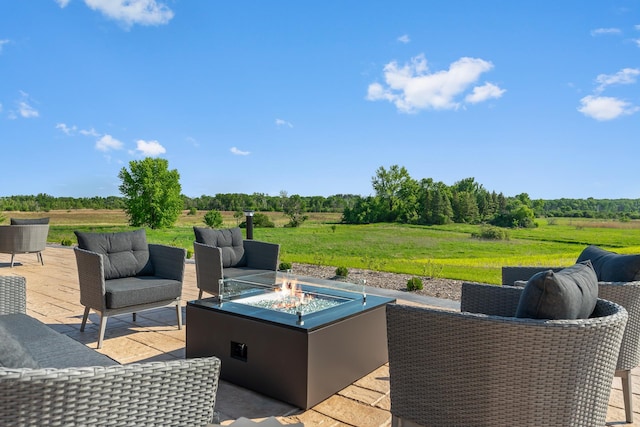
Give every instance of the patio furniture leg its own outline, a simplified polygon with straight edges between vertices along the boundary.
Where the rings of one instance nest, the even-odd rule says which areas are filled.
[[[133,322],[136,322],[137,317],[135,312],[133,313],[132,314]]]
[[[178,327],[180,331],[182,328],[182,308],[179,302],[176,305],[177,317]]]
[[[83,332],[84,332],[85,327],[88,317],[90,310],[90,308],[89,307],[85,307],[85,308],[81,325],[80,331]]]
[[[108,316],[104,314],[101,314],[100,327],[99,336],[97,345],[97,349],[101,349],[104,338]]]
[[[202,299],[203,292],[202,288],[199,292],[199,294],[198,299]]]
[[[43,257],[41,252],[37,252],[37,257],[38,259],[41,263],[41,265],[44,265]]]
[[[10,267],[13,268],[14,264],[14,258],[15,254],[12,253]]]
[[[621,370],[616,372],[616,376],[621,377],[622,383],[622,389],[623,393],[625,410],[626,420],[627,423],[633,423],[632,390],[631,370]]]

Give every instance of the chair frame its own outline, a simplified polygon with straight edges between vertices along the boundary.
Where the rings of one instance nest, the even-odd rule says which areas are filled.
[[[133,313],[133,320],[136,321],[136,312],[162,307],[174,306],[176,310],[178,329],[182,329],[182,316],[181,297],[115,309],[111,309],[106,306],[106,288],[104,272],[104,262],[102,254],[74,247],[76,257],[80,289],[80,303],[85,306],[80,331],[84,332],[91,308],[100,315],[97,349],[102,348],[107,322],[110,316],[129,313]],[[156,276],[175,280],[183,282],[184,272],[184,263],[186,251],[184,249],[165,245],[149,244],[149,254],[154,267]]]

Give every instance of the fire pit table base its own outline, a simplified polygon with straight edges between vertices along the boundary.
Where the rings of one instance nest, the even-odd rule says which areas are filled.
[[[213,305],[204,305],[197,301],[187,303],[186,358],[191,358],[215,355],[221,359],[221,379],[258,392],[304,409],[310,408],[388,362],[385,304],[394,300],[377,297],[381,300],[360,312],[314,328],[297,328],[218,309]]]

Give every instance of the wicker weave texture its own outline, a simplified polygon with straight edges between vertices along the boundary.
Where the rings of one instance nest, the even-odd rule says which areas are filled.
[[[86,426],[203,426],[212,421],[220,368],[220,360],[214,357],[206,358],[136,364],[120,366],[59,369],[0,369],[0,426],[38,425],[57,426],[81,425]]]
[[[24,277],[16,276],[0,276],[0,315],[18,313],[26,313],[26,280]]]
[[[421,307],[389,305],[387,309],[391,410],[394,416],[426,426],[532,426],[604,426],[615,366],[627,317],[626,309],[608,301],[598,300],[597,313],[600,317],[583,320],[548,321],[508,318],[490,315],[444,311]],[[500,287],[491,286],[499,297]]]

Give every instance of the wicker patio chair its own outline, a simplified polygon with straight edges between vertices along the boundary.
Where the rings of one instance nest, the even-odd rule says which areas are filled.
[[[627,311],[629,316],[616,366],[615,376],[621,378],[626,420],[628,424],[633,422],[633,399],[631,375],[631,370],[640,365],[640,280],[631,282],[598,282],[599,297],[612,301],[624,307]],[[562,269],[557,267],[505,266],[502,270],[502,283],[508,285],[512,285],[518,281],[525,282],[533,275],[541,271],[551,270],[558,271]]]
[[[49,228],[49,224],[35,224],[31,225],[4,225],[0,226],[0,253],[4,253],[11,254],[10,266],[14,267],[14,259],[16,254],[35,253],[39,262],[44,265],[42,254],[46,247]]]
[[[516,318],[484,313],[514,313],[521,289],[514,288],[506,292],[498,286],[464,283],[462,289],[461,312],[456,312],[417,306],[387,305],[387,314],[391,409],[393,426],[492,426],[546,427],[561,426],[603,426],[605,422],[613,375],[627,318],[626,310],[614,303],[599,298],[592,318],[580,320],[540,320]]]
[[[109,255],[75,247],[75,251],[80,291],[80,302],[85,308],[80,331],[84,331],[91,308],[100,314],[100,327],[97,348],[102,348],[107,321],[110,316],[127,313],[132,313],[135,322],[137,312],[160,307],[171,306],[175,307],[177,318],[178,328],[182,329],[181,295],[184,275],[186,249],[164,245],[147,243],[149,264],[153,266],[153,273],[145,275],[133,274],[129,276],[109,279],[106,273]],[[91,238],[106,234],[112,234],[117,238],[125,239],[144,230],[133,232],[109,233],[84,233],[84,238]],[[116,251],[116,256],[108,264],[114,270],[114,264],[122,258]],[[79,236],[83,234],[76,232]]]

